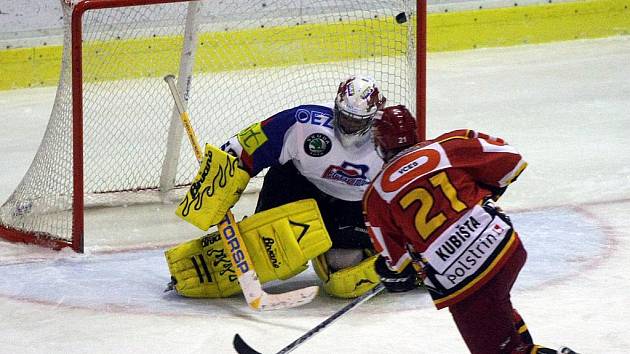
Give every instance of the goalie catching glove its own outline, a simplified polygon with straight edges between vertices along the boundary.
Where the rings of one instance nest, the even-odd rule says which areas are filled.
[[[258,275],[262,283],[277,279],[285,280],[294,276],[307,269],[307,262],[328,250],[332,244],[316,203],[314,199],[304,199],[252,215],[237,224]],[[166,251],[165,254],[172,280],[168,288],[173,288],[182,296],[202,298],[215,298],[228,297],[241,291],[236,274],[229,257],[230,252],[217,231],[200,238],[179,245]]]

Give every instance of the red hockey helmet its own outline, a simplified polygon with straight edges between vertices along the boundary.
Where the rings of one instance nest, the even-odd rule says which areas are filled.
[[[379,155],[384,158],[392,155],[405,148],[412,146],[419,142],[416,120],[408,109],[403,105],[398,105],[385,108],[384,110],[378,112],[373,123],[372,129],[375,143]]]

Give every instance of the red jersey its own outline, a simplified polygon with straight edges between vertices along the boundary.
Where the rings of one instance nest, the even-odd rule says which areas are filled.
[[[500,269],[520,241],[507,220],[480,203],[515,180],[527,165],[515,148],[506,144],[503,140],[469,130],[457,130],[413,146],[393,158],[373,181],[364,196],[364,211],[369,232],[376,249],[387,259],[392,269],[399,270],[408,264],[413,255],[423,268],[423,280],[438,308],[443,308],[459,301],[484,284]]]

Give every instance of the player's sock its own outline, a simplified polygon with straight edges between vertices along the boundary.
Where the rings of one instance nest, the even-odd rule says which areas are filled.
[[[533,344],[533,340],[527,326],[517,310],[513,309],[514,325],[518,333],[521,338],[521,341],[526,344]]]

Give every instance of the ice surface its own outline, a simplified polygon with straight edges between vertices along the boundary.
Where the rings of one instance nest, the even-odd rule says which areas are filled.
[[[530,255],[512,294],[513,303],[525,319],[537,343],[555,347],[565,344],[583,353],[628,353],[630,346],[630,274],[630,233],[626,227],[630,208],[630,150],[627,137],[630,131],[630,36],[607,39],[436,54],[428,56],[428,136],[456,128],[471,128],[504,138],[523,153],[530,166],[499,202],[511,216]],[[251,346],[266,353],[278,351],[348,302],[321,295],[312,303],[300,308],[264,313],[250,311],[241,297],[218,300],[193,300],[162,292],[169,277],[162,253],[167,247],[190,238],[194,231],[174,218],[165,225],[147,225],[124,240],[107,238],[107,224],[100,225],[86,234],[87,253],[83,255],[0,242],[0,353],[232,353],[231,338],[238,331]],[[384,294],[370,300],[295,350],[300,353],[463,353],[467,352],[447,310],[435,311],[426,292],[420,290],[400,295]],[[25,173],[43,134],[54,96],[54,87],[0,92],[0,202],[6,199]],[[317,283],[311,270],[289,281],[270,285],[270,293]],[[252,212],[256,195],[246,195],[235,212],[240,216]],[[151,211],[133,210],[133,217],[148,221]]]

